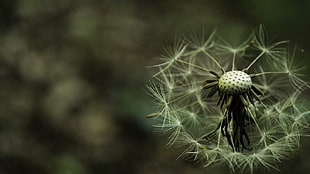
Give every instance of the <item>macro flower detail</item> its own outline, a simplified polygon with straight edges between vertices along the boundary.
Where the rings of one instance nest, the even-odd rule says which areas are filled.
[[[245,93],[249,91],[252,85],[252,81],[249,75],[244,72],[240,71],[230,71],[222,75],[218,81],[218,85],[219,91],[223,92],[224,94],[231,95],[239,95]]]
[[[203,162],[204,166],[215,165],[225,162],[233,171],[237,170],[242,172],[248,170],[252,172],[256,167],[261,166],[275,168],[274,163],[286,158],[293,152],[298,149],[300,137],[304,135],[304,130],[309,127],[309,118],[310,112],[303,107],[300,95],[310,87],[308,83],[301,78],[303,67],[293,62],[296,49],[289,47],[288,41],[281,41],[271,42],[261,25],[257,30],[240,42],[233,44],[225,40],[214,31],[206,37],[197,38],[196,34],[176,42],[173,48],[167,48],[167,55],[162,57],[163,62],[154,66],[158,70],[154,75],[148,86],[148,91],[153,98],[158,112],[146,116],[158,120],[157,129],[169,135],[168,145],[185,145],[186,149],[182,155],[192,160]]]

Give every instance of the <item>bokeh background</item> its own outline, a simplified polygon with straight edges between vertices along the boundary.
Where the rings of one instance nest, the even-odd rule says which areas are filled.
[[[167,41],[175,39],[176,34],[188,33],[201,28],[210,31],[216,27],[221,31],[229,35],[231,28],[243,28],[252,29],[263,23],[271,33],[280,33],[279,39],[290,39],[302,52],[302,63],[310,64],[310,17],[310,0],[218,0],[92,0],[0,0],[0,174],[116,174],[120,173],[137,174],[201,174],[206,173],[213,174],[230,172],[226,167],[204,168],[197,164],[177,158],[183,148],[167,148],[166,137],[153,131],[153,121],[144,117],[154,111],[149,97],[143,89],[150,76],[150,70],[144,67],[154,64],[154,59],[163,53],[163,44]],[[300,151],[278,165],[280,171],[258,171],[273,173],[293,173],[305,174],[310,172],[310,137],[303,137]],[[305,72],[305,79],[309,80],[309,68]]]

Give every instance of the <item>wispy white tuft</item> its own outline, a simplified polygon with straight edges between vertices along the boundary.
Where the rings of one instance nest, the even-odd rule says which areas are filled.
[[[154,66],[157,70],[148,86],[148,90],[158,111],[152,115],[158,122],[157,129],[169,135],[168,145],[180,145],[185,146],[185,150],[181,155],[188,159],[201,162],[204,166],[217,165],[225,163],[234,171],[251,172],[260,167],[271,168],[278,170],[275,164],[288,157],[298,149],[300,137],[304,135],[304,129],[308,128],[310,123],[310,111],[303,107],[301,97],[304,91],[310,88],[309,83],[304,80],[303,73],[304,67],[297,64],[294,60],[296,49],[288,49],[289,41],[277,41],[268,37],[262,25],[255,31],[238,44],[233,44],[218,36],[215,30],[207,35],[203,32],[203,38],[194,34],[175,42],[175,46],[167,49],[167,54],[161,58],[162,62]],[[252,96],[255,100],[247,106],[246,111],[252,120],[251,124],[246,127],[251,144],[249,149],[237,152],[232,149],[220,130],[215,131],[225,114],[225,107],[218,104],[220,95],[210,95],[210,91],[204,89],[213,84],[211,80],[216,80],[226,72],[234,70],[246,72],[251,76],[253,85],[263,93],[258,96]],[[210,138],[204,138],[213,131],[214,136]],[[207,85],[206,80],[211,81]]]

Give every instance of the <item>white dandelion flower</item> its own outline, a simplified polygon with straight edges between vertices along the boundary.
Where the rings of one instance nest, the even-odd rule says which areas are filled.
[[[160,131],[169,134],[168,145],[183,145],[188,146],[181,156],[186,156],[190,159],[200,161],[206,166],[225,163],[233,170],[253,172],[258,167],[275,168],[274,163],[286,158],[299,147],[299,141],[304,129],[309,127],[310,119],[310,112],[303,108],[301,100],[299,96],[309,87],[309,83],[302,79],[302,73],[303,67],[297,65],[294,61],[295,49],[289,49],[288,41],[273,41],[268,39],[262,26],[244,40],[236,44],[231,44],[218,35],[213,31],[210,36],[199,39],[196,34],[177,42],[176,46],[169,50],[167,56],[163,56],[163,63],[153,66],[159,70],[154,75],[148,88],[151,95],[155,100],[158,112],[147,116],[153,117],[159,121],[158,127]]]

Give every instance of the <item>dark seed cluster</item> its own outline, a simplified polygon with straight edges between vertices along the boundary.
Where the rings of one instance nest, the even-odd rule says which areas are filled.
[[[219,80],[218,87],[219,85],[219,90],[224,93],[230,95],[239,95],[245,93],[250,89],[252,85],[252,81],[250,77],[247,73],[240,71],[230,71],[224,74],[223,74]]]

